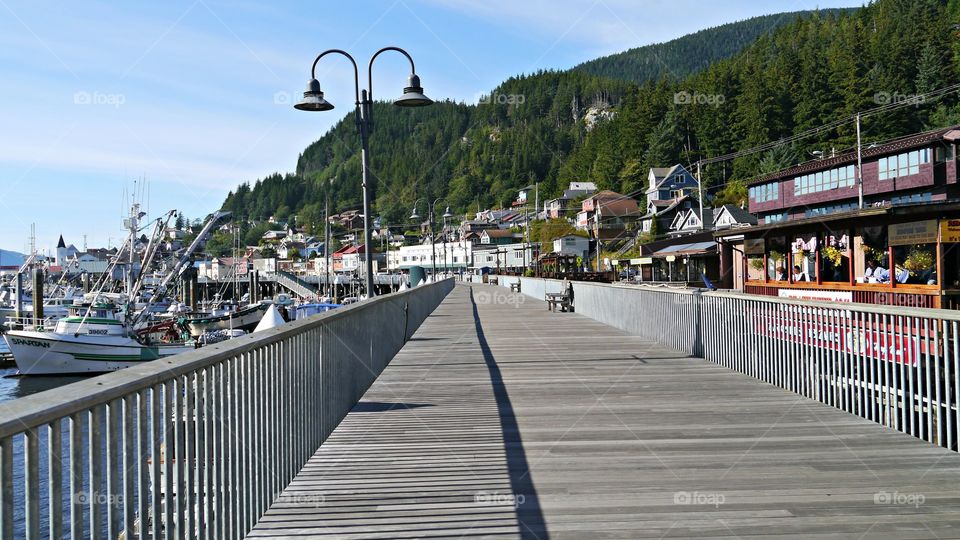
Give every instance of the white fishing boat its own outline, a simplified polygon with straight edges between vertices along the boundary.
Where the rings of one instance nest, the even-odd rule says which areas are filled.
[[[5,334],[4,338],[22,375],[54,375],[106,373],[193,350],[196,346],[193,341],[166,343],[151,338],[151,334],[137,332],[150,327],[153,308],[163,300],[171,282],[189,262],[190,258],[218,221],[230,213],[218,212],[213,215],[190,246],[151,293],[147,302],[141,305],[131,299],[144,298],[142,288],[144,277],[134,246],[139,234],[139,220],[144,214],[139,211],[139,204],[133,204],[130,218],[124,221],[130,233],[106,274],[110,276],[115,268],[123,263],[126,286],[126,293],[115,293],[102,290],[91,294],[88,303],[69,306],[69,315],[56,321],[13,321],[12,329]],[[163,220],[157,220],[152,240],[145,250],[144,265],[152,260],[158,232],[163,228]],[[172,216],[172,211],[167,217],[168,222]]]
[[[208,332],[223,330],[252,330],[259,323],[270,304],[266,303],[258,303],[239,310],[222,313],[184,319],[182,323],[189,331],[191,336],[196,337]]]
[[[58,320],[53,331],[42,328],[11,330],[3,336],[12,354],[21,375],[57,375],[106,373],[192,350],[196,347],[191,343],[171,344],[156,344],[142,343],[116,315],[114,304],[102,303],[87,307],[75,306],[70,316]]]

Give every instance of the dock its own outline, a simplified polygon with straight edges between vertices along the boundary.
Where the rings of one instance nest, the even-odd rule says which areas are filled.
[[[428,537],[579,538],[750,538],[774,534],[798,538],[960,538],[960,454],[719,365],[608,326],[577,313],[549,313],[541,300],[490,285],[457,284],[395,357],[254,526],[250,538],[424,538]]]

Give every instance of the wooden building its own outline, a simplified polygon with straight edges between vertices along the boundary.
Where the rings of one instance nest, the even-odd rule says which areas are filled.
[[[759,226],[718,232],[722,283],[749,293],[787,297],[909,306],[954,308],[960,304],[960,193],[956,152],[960,129],[955,127],[922,133],[862,149],[862,185],[856,151],[799,165],[751,182],[749,190],[750,211],[759,217]]]

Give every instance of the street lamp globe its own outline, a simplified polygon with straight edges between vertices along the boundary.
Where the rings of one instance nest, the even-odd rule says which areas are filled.
[[[306,91],[303,94],[303,98],[293,106],[298,110],[319,112],[332,110],[334,105],[325,100],[323,92],[321,90],[320,85],[317,79],[312,79],[308,82]]]
[[[447,206],[443,215],[443,219],[444,218],[448,219],[453,217],[453,215],[450,210],[450,208],[451,207]]]
[[[433,100],[424,95],[419,76],[415,74],[411,74],[408,79],[408,86],[404,88],[404,92],[401,97],[394,101],[394,105],[402,107],[415,107],[426,106],[432,104]]]

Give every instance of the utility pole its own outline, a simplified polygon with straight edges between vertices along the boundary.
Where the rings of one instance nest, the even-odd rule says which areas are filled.
[[[325,190],[325,230],[324,234],[325,238],[324,246],[325,250],[325,270],[326,276],[325,285],[326,295],[332,300],[333,297],[331,285],[331,276],[330,267],[331,263],[330,252],[331,242],[329,212],[329,185],[327,190]],[[331,178],[330,185],[334,182]]]
[[[861,116],[858,111],[856,118],[857,155],[857,175],[859,208],[863,210],[864,206],[863,180],[862,173],[862,155],[861,132]]]
[[[600,237],[601,231],[600,217],[602,208],[599,198],[596,202],[597,207],[595,211],[595,225],[596,247],[596,270],[598,274],[600,271],[601,243]]]
[[[539,182],[535,182],[535,209],[534,214],[535,218],[539,215]],[[538,257],[534,259],[534,266],[535,268],[535,275],[539,275],[539,259]],[[528,247],[530,247],[530,238],[528,233]],[[534,254],[531,247],[531,258]]]
[[[700,231],[704,230],[705,224],[705,219],[703,209],[703,194],[701,174],[701,161],[698,160],[697,165],[697,174],[696,178],[698,183],[698,190],[699,194],[698,197],[699,201],[700,219]]]

